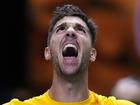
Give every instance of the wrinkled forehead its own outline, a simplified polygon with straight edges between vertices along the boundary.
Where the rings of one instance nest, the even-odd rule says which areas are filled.
[[[64,23],[68,24],[66,25],[75,26],[77,24],[79,24],[84,27],[88,30],[88,27],[84,21],[80,18],[76,16],[66,16],[64,17],[57,22],[54,27],[54,29],[58,26]]]

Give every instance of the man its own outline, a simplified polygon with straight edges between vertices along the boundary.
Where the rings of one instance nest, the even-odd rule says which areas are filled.
[[[88,67],[89,63],[95,61],[96,57],[96,51],[94,47],[95,42],[96,28],[95,24],[77,7],[72,5],[65,5],[62,7],[57,7],[55,12],[54,10],[54,16],[51,22],[48,34],[48,40],[47,45],[49,46],[45,48],[45,59],[48,60],[52,59],[53,67],[53,78],[52,85],[48,91],[42,95],[26,100],[22,102],[17,99],[14,99],[3,105],[135,105],[135,104],[125,100],[118,100],[117,101],[115,97],[107,97],[99,95],[93,92],[88,89]]]

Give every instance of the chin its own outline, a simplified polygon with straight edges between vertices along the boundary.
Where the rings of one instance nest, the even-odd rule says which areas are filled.
[[[65,66],[59,67],[61,68],[61,72],[63,75],[70,76],[77,74],[79,70],[77,66],[68,65],[70,66],[63,65]]]

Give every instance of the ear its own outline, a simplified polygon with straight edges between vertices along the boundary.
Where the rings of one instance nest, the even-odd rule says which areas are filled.
[[[95,48],[92,48],[90,52],[90,61],[92,62],[96,60],[96,57],[97,53]]]
[[[46,60],[50,60],[51,58],[50,48],[49,47],[45,47],[45,51],[44,52],[45,58]]]

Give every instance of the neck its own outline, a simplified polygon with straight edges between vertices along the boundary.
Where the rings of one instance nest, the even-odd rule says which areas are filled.
[[[49,90],[49,96],[53,99],[57,101],[64,102],[76,102],[81,101],[87,99],[89,95],[88,84],[88,74],[87,72],[81,76],[78,78],[77,78],[73,81],[69,81],[62,78],[55,73],[54,73],[52,85],[50,89]]]

